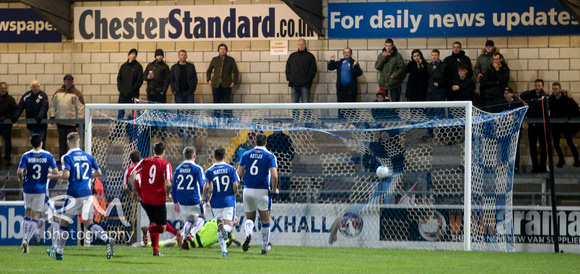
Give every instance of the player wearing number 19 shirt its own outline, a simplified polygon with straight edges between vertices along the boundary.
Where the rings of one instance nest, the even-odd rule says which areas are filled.
[[[78,133],[72,132],[67,135],[67,143],[69,147],[69,151],[64,155],[61,160],[63,167],[62,178],[68,180],[67,197],[60,216],[60,230],[56,237],[58,242],[56,250],[52,249],[47,250],[48,255],[58,260],[62,260],[64,246],[66,241],[69,236],[68,230],[70,223],[76,215],[80,213],[84,225],[98,237],[107,244],[107,259],[111,259],[114,253],[112,238],[111,240],[104,230],[97,224],[93,223],[94,209],[92,192],[90,186],[90,180],[99,176],[103,173],[92,156],[80,149],[80,138]]]
[[[206,184],[203,193],[203,197],[207,196],[211,188],[211,197],[210,202],[213,214],[216,220],[218,227],[217,234],[219,243],[222,250],[222,256],[227,257],[228,255],[226,242],[229,238],[236,215],[235,210],[236,194],[238,191],[238,186],[239,178],[234,167],[224,162],[225,152],[224,148],[219,147],[214,152],[215,163],[205,172]]]
[[[195,234],[205,224],[205,211],[202,202],[202,198],[201,194],[204,186],[204,178],[203,169],[194,162],[196,155],[195,147],[186,147],[183,152],[185,161],[176,168],[174,175],[174,180],[172,186],[172,192],[174,203],[174,211],[186,218],[183,231],[186,235],[194,223]],[[178,241],[182,249],[189,249],[187,242],[182,242]]]
[[[246,220],[244,224],[246,237],[243,247],[244,252],[249,249],[256,216],[256,209],[258,210],[262,224],[261,232],[262,236],[262,254],[267,254],[270,234],[270,223],[271,197],[272,191],[276,194],[278,194],[277,184],[278,180],[276,157],[265,148],[267,137],[261,133],[256,136],[256,142],[257,146],[253,149],[243,154],[237,172],[240,178],[244,178],[244,183],[243,200],[246,213]]]
[[[38,220],[41,214],[45,211],[45,207],[47,195],[47,184],[50,172],[52,176],[60,177],[55,161],[51,153],[42,149],[42,137],[37,134],[33,134],[30,139],[33,149],[23,154],[17,172],[19,181],[23,183],[23,192],[25,203],[25,217],[23,221],[22,252],[28,254],[29,242],[33,235],[35,230],[38,226]],[[57,229],[54,225],[51,233]]]
[[[168,196],[171,190],[172,169],[170,164],[163,159],[165,152],[165,147],[163,143],[159,142],[154,145],[154,150],[155,156],[143,159],[137,164],[131,173],[130,177],[130,181],[134,196],[140,195],[141,199],[141,205],[146,212],[151,224],[144,232],[144,234],[150,233],[154,256],[162,256],[159,252],[159,234],[163,233],[166,229],[167,217],[166,202],[169,198]],[[135,182],[137,174],[140,174],[141,186],[137,189]]]

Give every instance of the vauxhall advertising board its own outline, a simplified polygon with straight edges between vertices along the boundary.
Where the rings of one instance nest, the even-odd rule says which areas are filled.
[[[75,42],[120,42],[131,41],[135,42],[156,41],[180,41],[251,40],[294,39],[302,38],[307,39],[317,39],[317,35],[307,27],[305,22],[287,6],[283,4],[275,5],[232,5],[196,6],[143,6],[121,7],[74,7]]]

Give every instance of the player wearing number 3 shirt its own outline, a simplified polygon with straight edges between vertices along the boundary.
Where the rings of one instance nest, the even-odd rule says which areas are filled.
[[[278,194],[277,184],[278,180],[276,157],[265,148],[267,137],[261,133],[256,136],[256,147],[253,149],[243,154],[237,172],[240,178],[244,178],[244,183],[243,200],[246,213],[246,220],[244,224],[246,236],[246,239],[243,245],[243,250],[247,251],[250,245],[256,214],[256,209],[258,210],[262,224],[261,232],[262,236],[262,254],[267,254],[270,234],[270,224],[269,224],[271,205],[271,197],[272,191],[276,194]]]
[[[140,195],[141,199],[141,204],[146,212],[151,224],[143,234],[150,233],[154,256],[162,256],[159,252],[159,235],[166,230],[167,214],[166,205],[167,197],[171,190],[172,169],[170,164],[163,159],[165,152],[165,147],[162,142],[154,144],[154,150],[155,156],[143,159],[137,164],[131,173],[130,180],[131,186],[134,192],[133,196]],[[137,189],[135,182],[137,174],[140,174],[141,186]]]

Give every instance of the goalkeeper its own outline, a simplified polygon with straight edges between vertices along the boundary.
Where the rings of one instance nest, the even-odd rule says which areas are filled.
[[[208,247],[218,243],[217,230],[218,229],[216,220],[214,218],[213,220],[206,222],[202,228],[194,235],[188,234],[186,238],[188,244],[190,248],[201,247]],[[177,241],[175,237],[164,241],[160,241],[160,246],[167,247],[177,247]],[[240,242],[236,240],[234,234],[232,233],[226,242],[229,247],[233,243],[239,246]],[[238,218],[236,215],[234,222],[234,227],[238,222]],[[150,245],[150,243],[147,244]]]

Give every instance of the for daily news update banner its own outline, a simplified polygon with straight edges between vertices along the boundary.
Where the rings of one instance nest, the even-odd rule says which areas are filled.
[[[580,24],[555,0],[519,1],[473,0],[471,1],[438,1],[363,3],[328,3],[328,39],[404,38],[427,37],[478,37],[501,36],[580,35]]]

